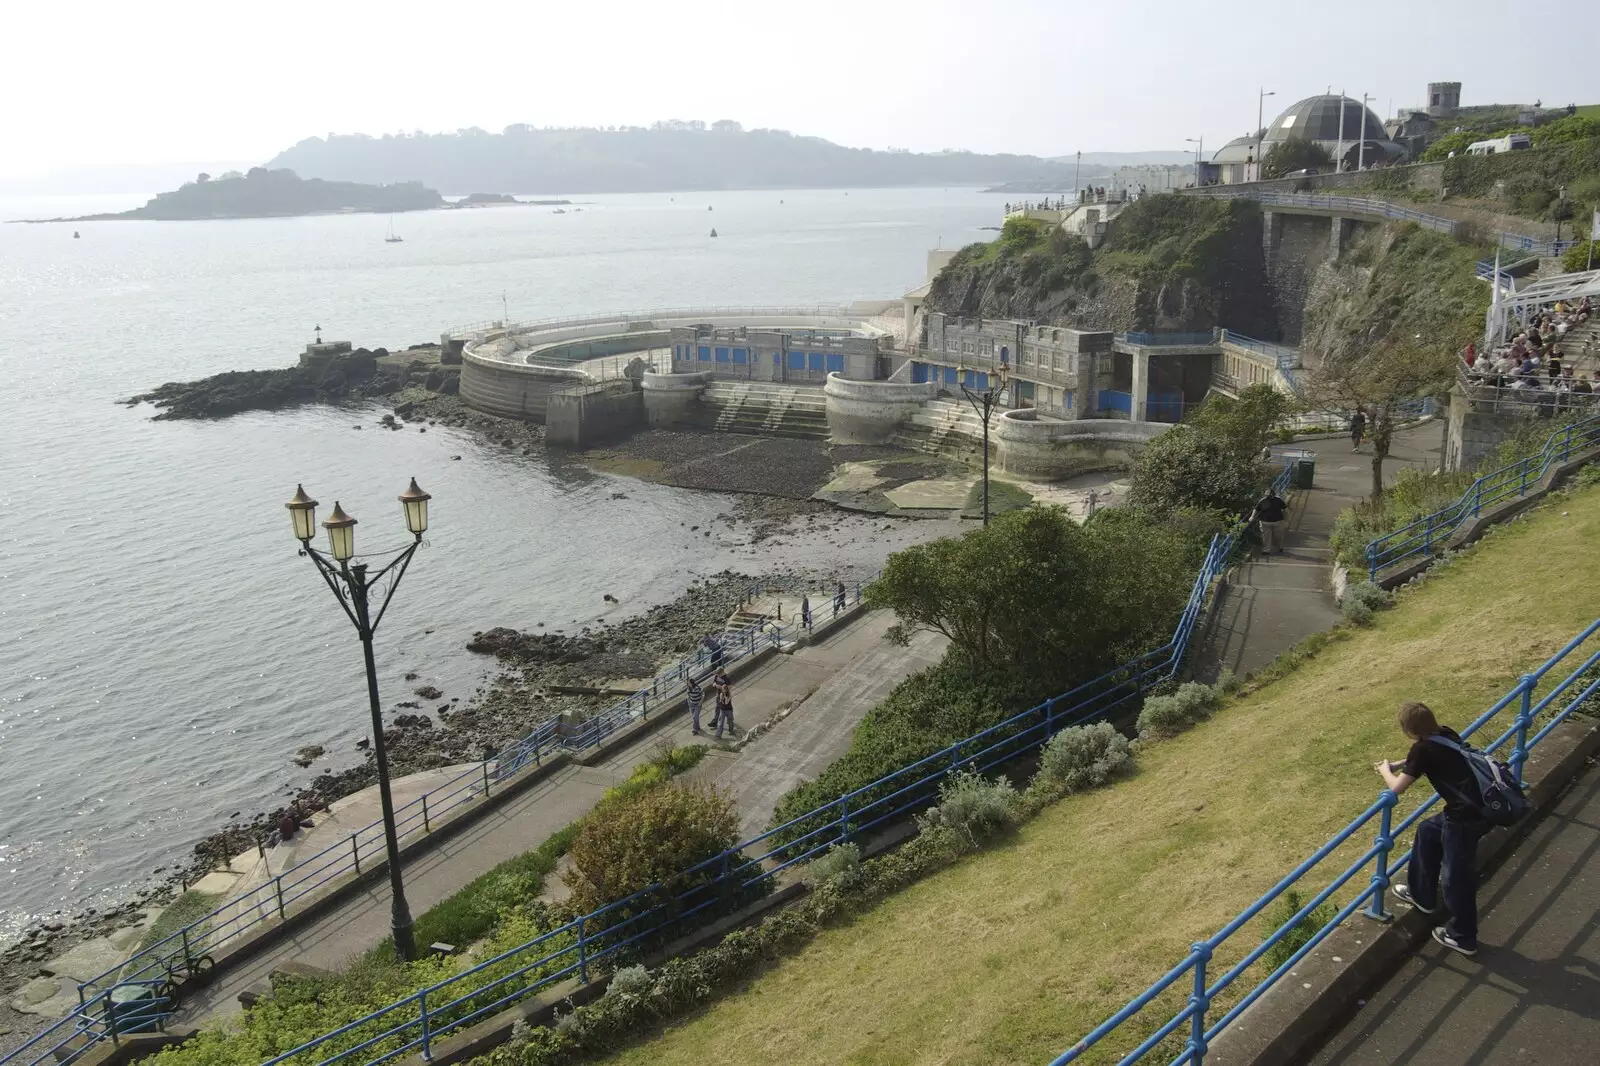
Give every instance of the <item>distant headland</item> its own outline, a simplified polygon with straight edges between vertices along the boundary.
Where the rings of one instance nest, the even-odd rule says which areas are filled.
[[[118,220],[202,220],[281,217],[342,213],[396,213],[439,208],[444,202],[439,192],[416,181],[377,185],[299,178],[292,170],[255,167],[243,174],[234,172],[214,178],[203,172],[176,190],[160,194],[141,207],[129,211],[65,218],[24,220],[30,222],[68,222]]]

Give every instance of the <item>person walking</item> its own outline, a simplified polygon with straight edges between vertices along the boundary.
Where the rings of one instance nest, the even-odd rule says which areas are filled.
[[[731,682],[724,670],[718,670],[713,680],[715,695],[714,726],[717,738],[722,739],[725,728],[732,735],[736,731],[733,718],[733,704]]]
[[[1270,486],[1267,493],[1256,505],[1249,520],[1258,523],[1263,541],[1263,555],[1271,555],[1275,548],[1278,554],[1283,554],[1284,540],[1287,528],[1287,502]]]
[[[834,610],[836,615],[845,610],[847,601],[845,584],[841,581],[837,585],[837,589],[835,597]]]
[[[1462,740],[1455,731],[1439,725],[1431,709],[1421,702],[1407,702],[1398,711],[1399,728],[1413,743],[1403,763],[1379,762],[1375,766],[1386,787],[1399,797],[1419,778],[1425,777],[1444,801],[1444,810],[1418,824],[1405,884],[1391,884],[1391,892],[1403,904],[1429,915],[1436,913],[1441,897],[1450,914],[1446,924],[1432,928],[1432,938],[1447,948],[1469,956],[1477,952],[1476,853],[1478,842],[1488,827],[1481,814],[1481,790],[1461,748]]]
[[[803,596],[801,607],[801,624],[809,632],[812,628],[812,620],[811,609],[808,596]]]
[[[1350,432],[1353,449],[1359,451],[1364,435],[1367,421],[1364,407],[1358,406],[1350,421]]]
[[[701,713],[704,695],[703,689],[697,678],[691,675],[687,683],[687,699],[691,720],[693,734],[698,735],[702,734],[701,723]]]

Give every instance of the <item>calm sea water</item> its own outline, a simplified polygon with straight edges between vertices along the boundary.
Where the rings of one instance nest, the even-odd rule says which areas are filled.
[[[405,697],[408,670],[465,699],[488,665],[462,648],[475,628],[593,621],[609,591],[627,614],[673,597],[696,575],[756,564],[748,547],[688,548],[678,532],[727,508],[729,498],[600,476],[572,478],[540,458],[507,457],[452,431],[388,433],[373,426],[377,413],[317,408],[207,422],[158,422],[115,401],[158,384],[242,368],[289,365],[319,323],[326,338],[393,347],[435,339],[451,325],[510,314],[524,318],[659,306],[833,302],[895,296],[920,282],[927,249],[977,240],[998,217],[999,198],[965,190],[850,190],[590,197],[581,212],[510,208],[403,215],[395,220],[404,244],[384,244],[385,219],[370,216],[212,222],[0,226],[0,926],[2,942],[33,916],[115,898],[239,810],[251,814],[309,775],[287,761],[300,744],[319,743],[347,761],[367,727],[359,649],[351,629],[292,542],[283,505],[299,480],[328,507],[336,497],[357,517],[365,550],[405,540],[395,496],[413,475],[434,495],[431,532],[380,632],[379,666],[386,703]],[[0,219],[120,210],[145,200],[130,198],[0,200]],[[836,545],[786,548],[785,563],[823,566],[840,558]]]

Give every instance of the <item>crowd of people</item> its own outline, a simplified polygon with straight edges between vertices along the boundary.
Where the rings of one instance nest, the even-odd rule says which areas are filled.
[[[1077,191],[1074,198],[1061,197],[1036,201],[1008,202],[1004,205],[1005,213],[1036,211],[1060,211],[1069,210],[1079,204],[1113,202],[1122,202],[1130,199],[1137,199],[1146,193],[1145,186],[1141,184],[1135,190],[1125,187],[1108,189],[1102,186],[1084,188]]]
[[[1594,395],[1600,392],[1600,370],[1591,370],[1587,377],[1578,372],[1562,348],[1563,338],[1571,330],[1587,322],[1592,314],[1591,299],[1587,297],[1577,303],[1559,301],[1543,312],[1512,338],[1510,344],[1492,353],[1478,354],[1474,345],[1469,345],[1463,355],[1465,381],[1471,385],[1528,394],[1506,398],[1536,402],[1553,411],[1593,402]],[[1593,355],[1593,339],[1586,340],[1578,355],[1587,362]]]

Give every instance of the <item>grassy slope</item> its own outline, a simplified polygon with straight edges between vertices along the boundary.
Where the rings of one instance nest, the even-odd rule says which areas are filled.
[[[740,993],[615,1060],[633,1066],[768,1061],[870,1064],[1036,1062],[1050,1059],[1183,957],[1190,943],[1212,933],[1377,796],[1374,760],[1403,755],[1406,745],[1393,724],[1394,708],[1406,698],[1423,698],[1451,725],[1465,724],[1600,612],[1600,563],[1586,547],[1600,538],[1600,488],[1588,488],[1507,528],[1357,633],[1281,681],[1241,700],[1196,731],[1141,754],[1137,775],[1109,789],[1071,798],[1048,810],[1009,841],[907,891],[847,927],[830,930],[796,958],[783,961]],[[1557,579],[1525,564],[1528,558],[1561,558],[1578,569]]]

